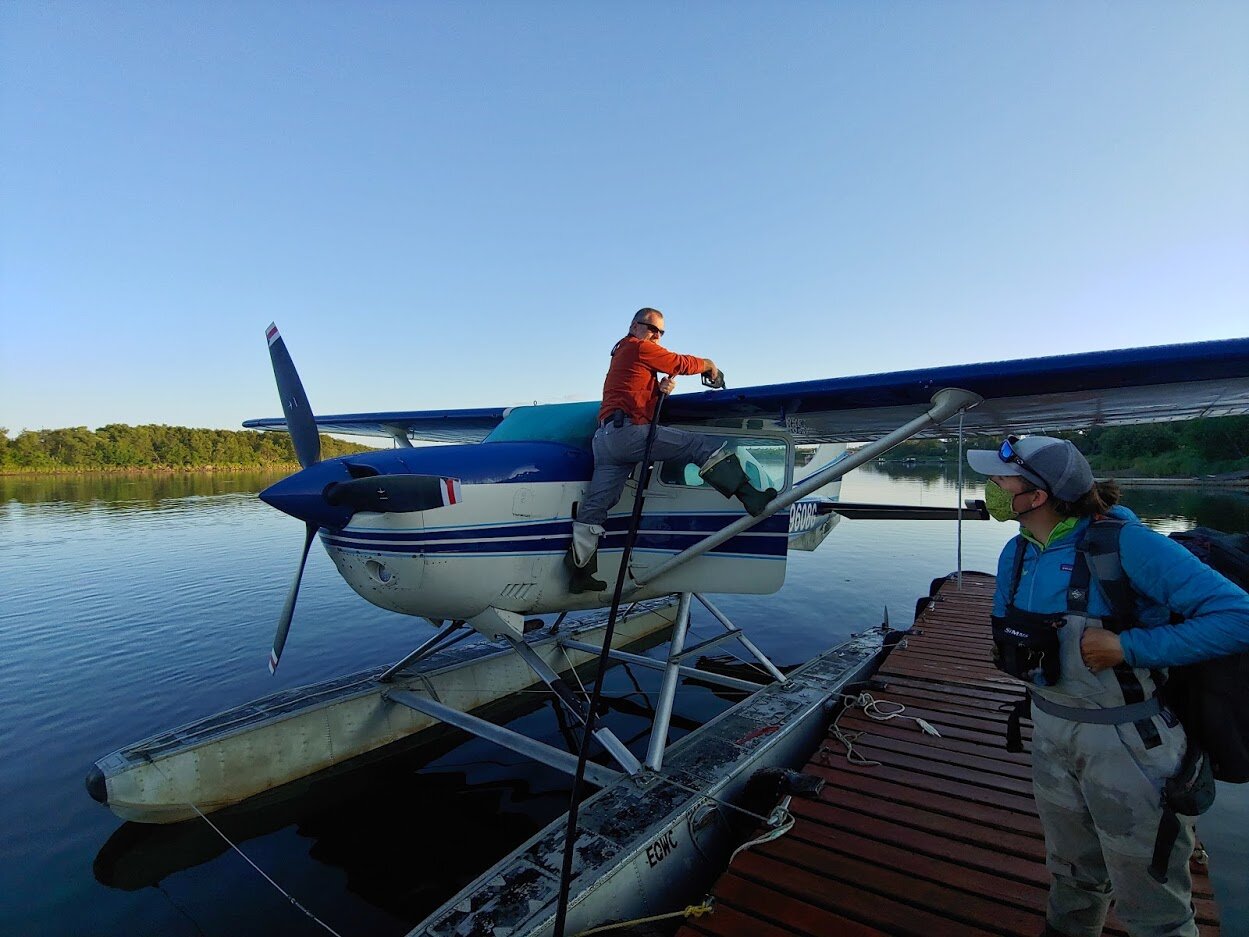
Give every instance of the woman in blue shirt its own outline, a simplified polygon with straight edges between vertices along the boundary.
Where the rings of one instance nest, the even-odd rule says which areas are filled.
[[[1022,533],[1005,546],[999,561],[993,617],[1000,666],[1031,682],[1034,727],[1032,749],[1034,792],[1045,835],[1051,880],[1046,935],[1098,937],[1111,900],[1132,937],[1196,937],[1188,863],[1194,841],[1192,818],[1180,816],[1180,831],[1162,883],[1148,872],[1162,816],[1162,787],[1178,771],[1186,749],[1184,729],[1156,697],[1162,669],[1249,650],[1249,595],[1173,541],[1143,526],[1129,510],[1118,506],[1119,491],[1113,482],[1096,483],[1086,459],[1070,441],[1035,436],[1006,439],[998,451],[969,451],[968,463],[986,476],[986,504],[996,520],[1018,520]],[[1095,517],[1119,521],[1118,558],[1136,606],[1130,621],[1122,621],[1079,550]]]

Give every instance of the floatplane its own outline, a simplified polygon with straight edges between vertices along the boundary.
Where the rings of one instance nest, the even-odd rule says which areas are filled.
[[[839,498],[841,478],[907,439],[1030,432],[1249,413],[1249,338],[1122,350],[681,394],[666,401],[661,422],[728,440],[757,488],[779,492],[758,517],[702,482],[695,465],[659,464],[636,472],[608,521],[599,554],[600,576],[620,583],[624,613],[603,615],[614,594],[571,594],[563,562],[575,512],[592,472],[591,439],[597,426],[598,402],[494,408],[315,415],[279,330],[270,325],[267,340],[284,416],[246,421],[249,428],[290,433],[301,469],[261,492],[261,499],[305,524],[303,547],[268,659],[277,668],[288,640],[307,554],[317,538],[350,588],[376,606],[427,620],[435,632],[399,662],[313,686],[285,691],[120,749],[94,763],[87,790],[124,819],[163,824],[209,813],[384,748],[436,725],[456,727],[573,775],[576,756],[483,718],[481,708],[531,686],[545,685],[570,722],[591,732],[602,752],[584,767],[586,780],[601,789],[582,807],[567,922],[572,931],[670,908],[717,870],[735,834],[718,806],[740,801],[759,770],[799,760],[814,747],[841,695],[871,674],[892,640],[879,630],[865,632],[784,675],[707,596],[712,593],[768,595],[782,587],[789,551],[816,549],[842,517],[983,518],[983,505],[923,508],[844,503]],[[560,881],[559,852],[567,830],[560,819],[430,915],[413,935],[550,933]],[[601,658],[663,671],[647,750],[636,752],[614,735],[566,675]],[[669,746],[674,694],[683,676],[750,694],[708,724]],[[730,639],[741,643],[757,670],[758,680],[710,673],[688,666],[692,656]],[[321,432],[387,438],[392,448],[322,460]],[[697,604],[717,625],[716,636],[687,646],[691,611]],[[668,643],[661,659],[625,650],[658,639]]]

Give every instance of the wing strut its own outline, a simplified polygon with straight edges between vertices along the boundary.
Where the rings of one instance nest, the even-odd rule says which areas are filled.
[[[746,515],[636,578],[630,591],[635,592],[641,587],[756,525],[763,520],[835,480],[933,425],[938,425],[958,413],[979,404],[983,398],[971,392],[955,388],[944,388],[932,396],[932,405],[928,411],[889,434],[838,460],[779,495],[757,516]]]

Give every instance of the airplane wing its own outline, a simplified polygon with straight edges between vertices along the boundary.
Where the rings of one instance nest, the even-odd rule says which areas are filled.
[[[316,422],[319,432],[363,436],[374,436],[394,439],[405,437],[409,439],[445,443],[466,443],[479,442],[500,423],[508,412],[508,407],[448,410],[400,411],[316,416]],[[280,417],[247,420],[243,424],[244,428],[286,432],[286,420]]]
[[[1249,411],[1249,338],[1076,354],[743,388],[674,397],[667,404],[665,421],[712,424],[726,417],[783,421],[799,443],[847,442],[878,438],[926,411],[933,393],[948,386],[970,391],[985,399],[962,418],[965,433],[998,435],[1243,414]],[[942,427],[923,432],[919,438],[948,434],[957,427],[957,417]]]
[[[880,437],[928,410],[933,393],[949,386],[971,391],[985,400],[962,417],[966,434],[1005,434],[1234,415],[1249,412],[1249,338],[1234,339],[943,367],[675,395],[665,405],[663,423],[740,427],[743,420],[759,420],[761,426],[784,424],[799,443],[852,442]],[[527,429],[537,429],[542,412],[562,413],[565,425],[571,410],[588,415],[592,427],[597,408],[582,403],[532,407],[394,412],[319,416],[316,421],[320,431],[444,442],[479,442],[511,414],[524,415]],[[247,420],[245,428],[285,430],[284,419]],[[957,416],[943,427],[924,432],[921,436],[947,435],[957,429]]]

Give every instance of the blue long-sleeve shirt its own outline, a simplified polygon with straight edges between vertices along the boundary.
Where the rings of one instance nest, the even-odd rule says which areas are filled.
[[[1109,513],[1128,522],[1121,531],[1120,544],[1121,565],[1136,594],[1138,625],[1119,634],[1126,663],[1134,667],[1148,668],[1187,664],[1249,650],[1249,595],[1176,542],[1143,526],[1130,510],[1116,505]],[[1021,610],[1045,613],[1066,611],[1066,593],[1075,558],[1075,550],[1090,522],[1087,517],[1043,546],[1025,537],[1009,541],[999,559],[993,614],[1004,616],[1017,546],[1022,543],[1026,552],[1020,583],[1013,603]],[[1102,591],[1092,588],[1088,608],[1089,615],[1106,616],[1113,611]],[[1180,623],[1169,624],[1172,611],[1183,618]]]

